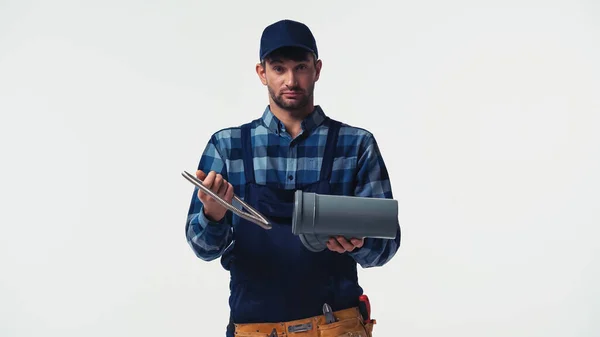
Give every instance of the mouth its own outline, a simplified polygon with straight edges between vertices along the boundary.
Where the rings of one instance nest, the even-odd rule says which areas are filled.
[[[289,92],[283,92],[282,95],[290,98],[294,98],[298,97],[302,95],[302,93],[297,91],[291,92],[287,91]]]

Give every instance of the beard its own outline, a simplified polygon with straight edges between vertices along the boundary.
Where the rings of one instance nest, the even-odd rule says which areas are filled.
[[[298,88],[292,88],[291,91],[301,92],[303,95],[299,99],[293,100],[287,100],[283,98],[283,95],[276,95],[275,91],[268,85],[268,90],[271,97],[274,103],[279,107],[286,110],[298,110],[306,107],[309,103],[313,95],[314,89],[314,82],[308,89],[307,91],[303,91]]]

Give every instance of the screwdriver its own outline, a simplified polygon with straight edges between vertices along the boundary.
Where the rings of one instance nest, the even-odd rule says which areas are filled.
[[[365,323],[369,323],[371,320],[371,308],[369,299],[367,295],[364,294],[359,296],[359,309],[363,317]]]

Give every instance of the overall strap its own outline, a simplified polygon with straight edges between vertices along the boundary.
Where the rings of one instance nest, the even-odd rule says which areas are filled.
[[[328,181],[331,177],[331,173],[335,156],[335,151],[337,146],[337,142],[340,126],[341,128],[341,123],[330,118],[329,128],[324,152],[323,157],[321,170],[320,175],[320,180],[324,180]]]
[[[254,183],[255,181],[254,173],[253,156],[252,142],[251,135],[251,123],[248,123],[241,126],[241,142],[244,167],[244,171],[247,183]]]

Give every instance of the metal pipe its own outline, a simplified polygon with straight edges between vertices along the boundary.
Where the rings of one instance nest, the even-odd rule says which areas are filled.
[[[214,199],[223,206],[237,215],[247,220],[256,224],[265,229],[271,229],[272,226],[267,219],[256,210],[252,207],[246,203],[234,194],[233,199],[240,203],[240,204],[251,213],[247,213],[237,208],[231,204],[221,198],[216,194],[212,191],[203,185],[203,181],[199,179],[195,176],[185,171],[182,172],[183,177],[212,197]]]

